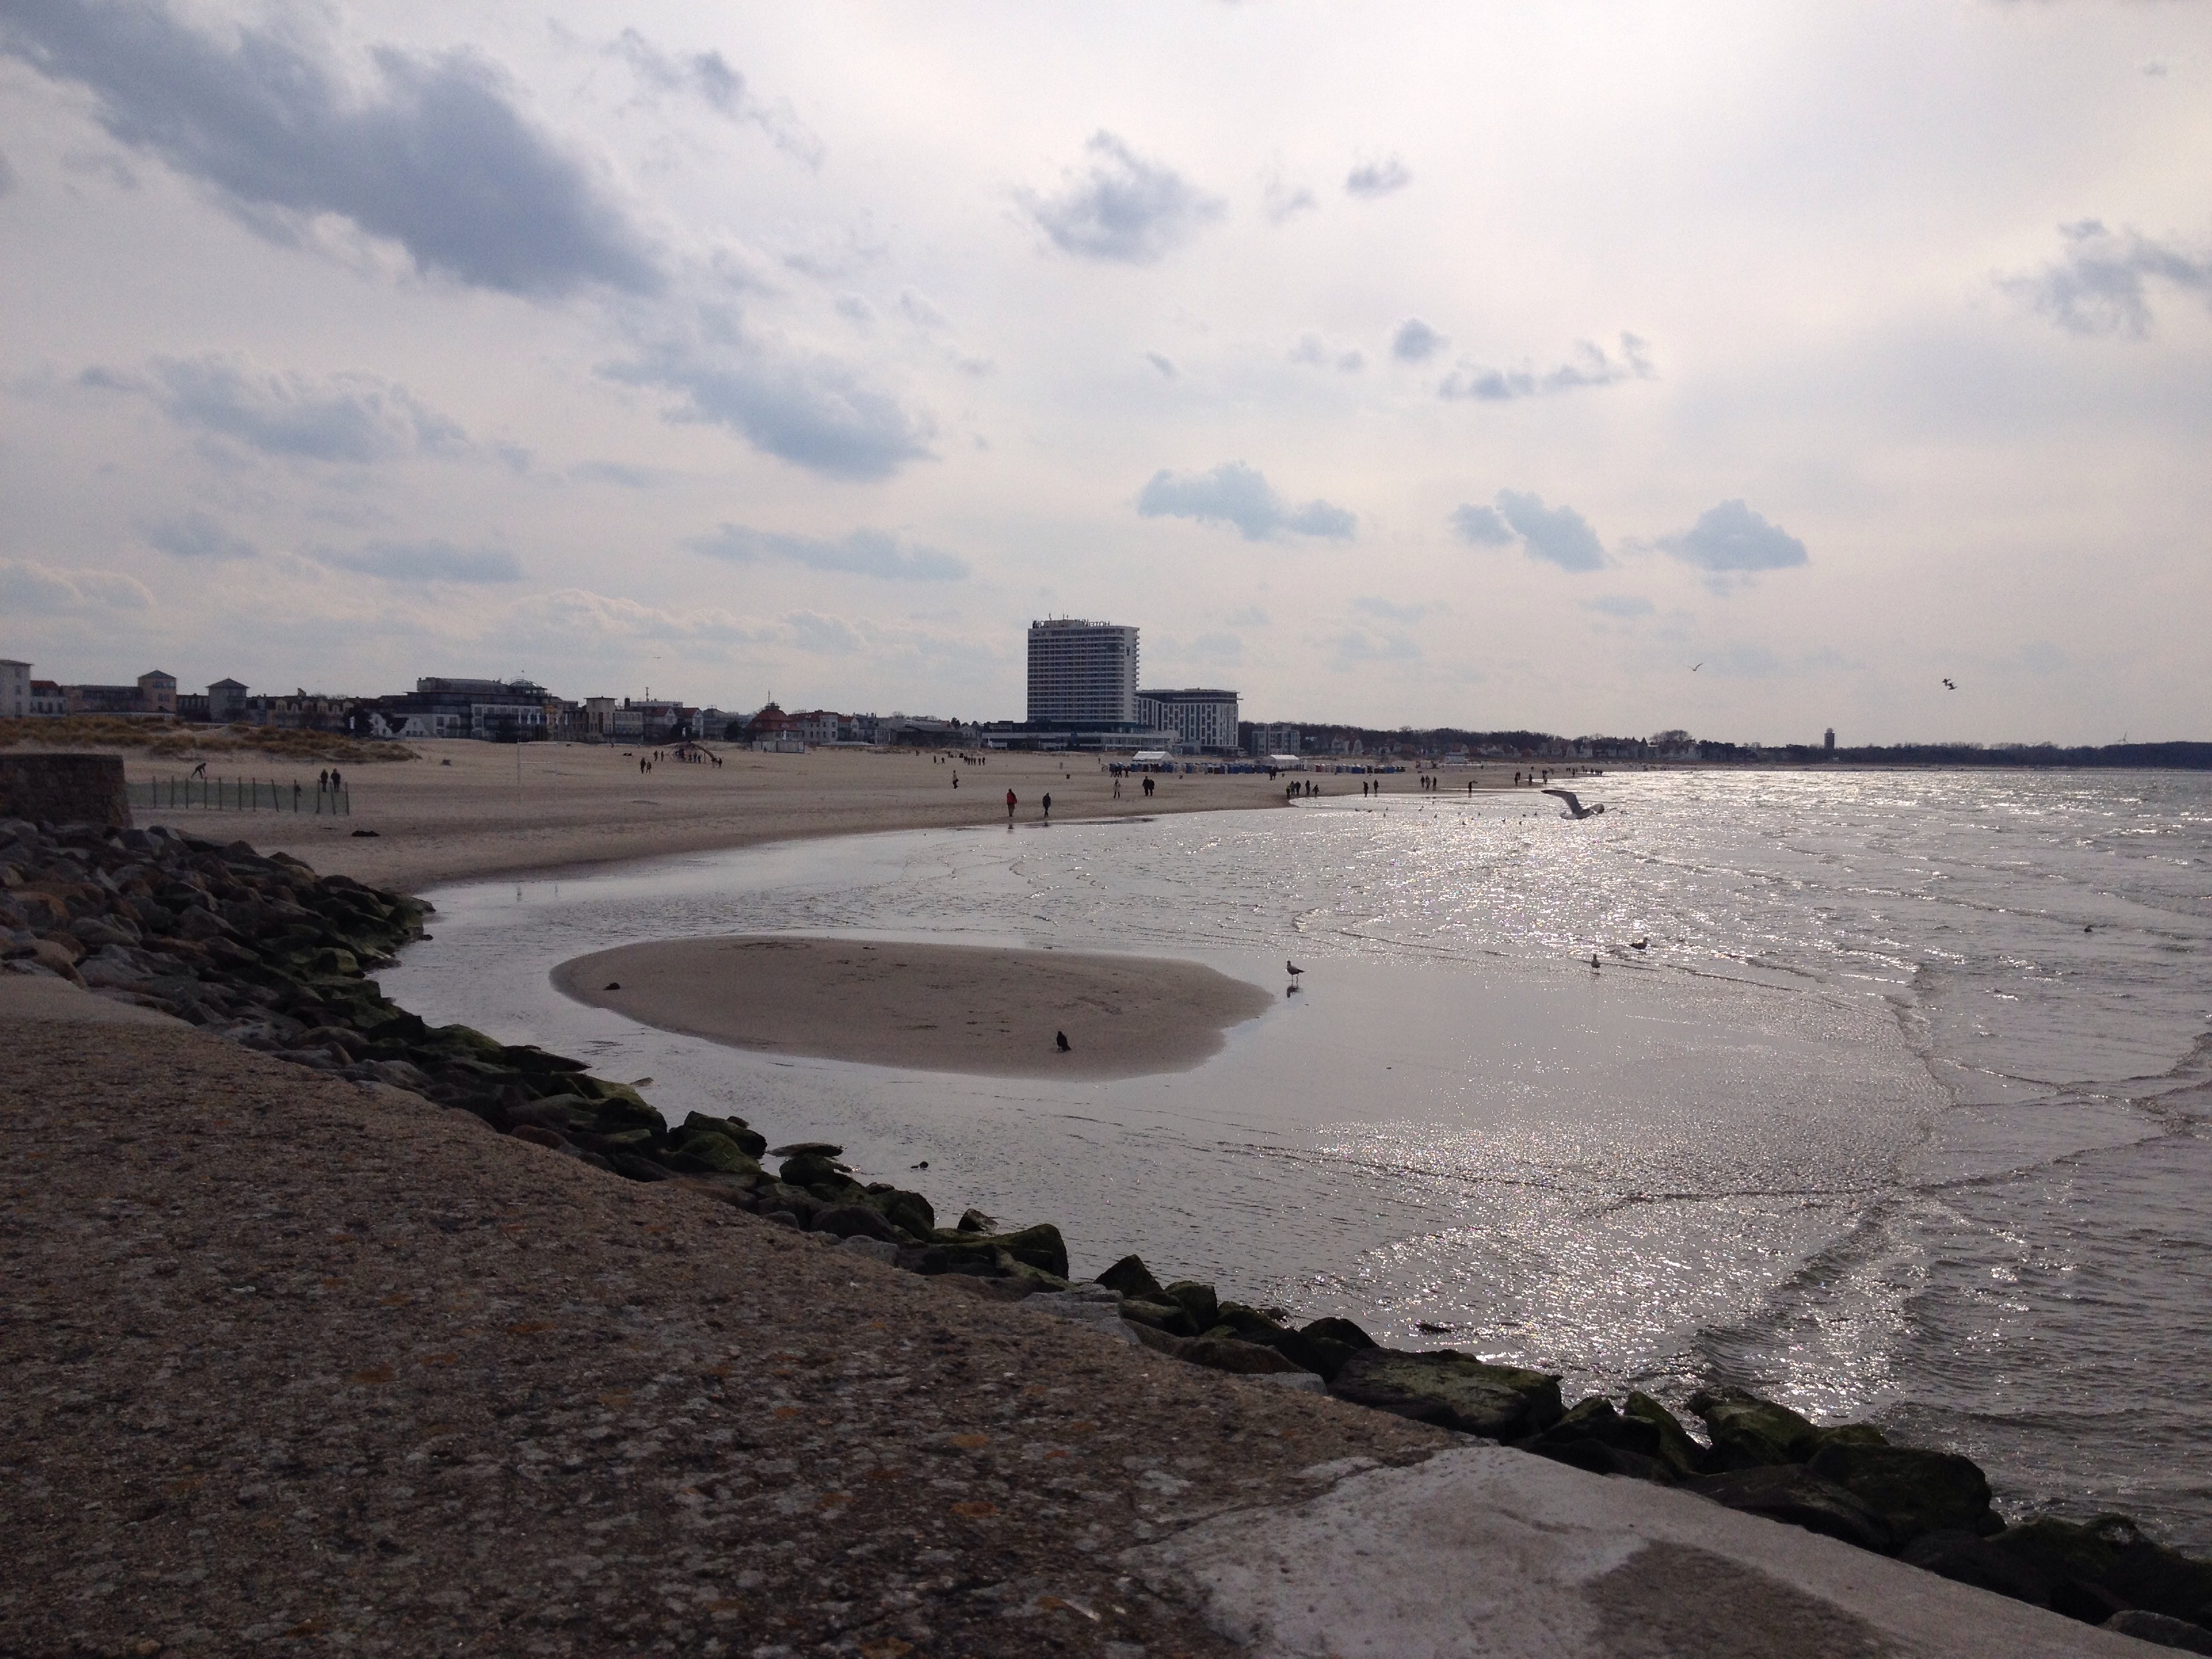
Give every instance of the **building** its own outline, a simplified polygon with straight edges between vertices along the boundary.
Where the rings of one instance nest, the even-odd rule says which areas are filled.
[[[137,683],[140,713],[175,715],[177,681],[174,676],[157,669],[139,676]]]
[[[234,679],[227,678],[208,685],[206,691],[209,721],[218,724],[235,723],[244,720],[249,689],[246,685]]]
[[[1207,753],[1234,753],[1237,749],[1238,720],[1238,694],[1231,690],[1192,689],[1138,693],[1137,702],[1138,717],[1152,726],[1176,732],[1182,749]]]
[[[1133,726],[1138,722],[1137,699],[1139,647],[1137,627],[1062,618],[1032,622],[1028,631],[1028,723],[1075,726]]]
[[[1825,752],[1832,756],[1836,748],[1836,735],[1833,728],[1828,728],[1824,732],[1823,748]]]
[[[135,685],[105,685],[82,684],[64,687],[66,713],[74,715],[129,714],[139,713],[139,688]]]
[[[1247,729],[1244,742],[1245,752],[1260,758],[1298,754],[1301,749],[1301,735],[1298,728],[1291,725],[1255,722]]]
[[[31,663],[13,659],[0,659],[0,718],[15,719],[27,718],[30,714]]]
[[[66,690],[55,681],[33,679],[29,682],[28,696],[30,714],[33,716],[58,717],[68,713],[68,702]]]

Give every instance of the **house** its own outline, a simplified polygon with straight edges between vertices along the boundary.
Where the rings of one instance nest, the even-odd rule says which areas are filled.
[[[174,676],[157,669],[141,675],[137,681],[139,712],[174,716],[177,710],[176,694],[178,683]]]
[[[68,702],[66,690],[55,681],[33,679],[28,683],[28,713],[34,717],[57,717],[67,714]]]
[[[228,724],[241,721],[245,717],[249,687],[234,679],[227,678],[208,685],[206,692],[209,720],[219,724]]]
[[[31,663],[15,659],[0,659],[0,718],[17,719],[27,717],[30,713]]]

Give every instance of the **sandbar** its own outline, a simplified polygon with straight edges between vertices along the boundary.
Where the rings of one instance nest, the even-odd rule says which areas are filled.
[[[1118,955],[847,939],[751,935],[647,942],[575,957],[553,970],[554,985],[574,1000],[731,1047],[910,1069],[1018,1077],[1122,1078],[1192,1068],[1220,1050],[1229,1028],[1255,1017],[1273,1003],[1267,991],[1196,963]]]

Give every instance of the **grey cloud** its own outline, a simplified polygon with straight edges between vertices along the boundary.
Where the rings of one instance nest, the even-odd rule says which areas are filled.
[[[0,560],[0,608],[12,613],[64,616],[91,614],[109,611],[148,609],[153,603],[152,594],[140,581],[120,572],[82,568],[60,571],[32,561]]]
[[[261,234],[296,240],[316,215],[331,214],[403,246],[418,267],[491,289],[532,296],[558,295],[592,283],[640,292],[659,288],[661,276],[644,236],[583,163],[525,119],[495,65],[470,52],[416,55],[387,46],[370,52],[368,85],[348,86],[300,23],[240,27],[221,40],[184,24],[154,0],[10,0],[0,19],[0,48],[52,79],[78,83],[93,94],[95,117],[113,138],[211,186]]]
[[[1409,318],[1401,322],[1391,337],[1392,355],[1402,362],[1422,362],[1432,356],[1448,343],[1448,338],[1421,319]]]
[[[902,290],[899,301],[901,313],[918,327],[931,330],[941,329],[948,325],[948,320],[942,312],[927,300],[911,289]]]
[[[157,524],[147,530],[147,541],[159,550],[183,559],[221,561],[250,559],[258,556],[258,550],[253,544],[227,531],[206,514],[194,509],[177,519]]]
[[[631,359],[603,366],[599,372],[614,381],[674,391],[682,400],[667,417],[724,425],[768,453],[820,473],[852,479],[889,476],[908,460],[926,457],[932,428],[927,419],[864,382],[852,368],[828,358],[794,356],[748,335],[736,319],[725,313],[702,313],[700,330],[689,339],[665,338],[646,345]]]
[[[421,403],[405,387],[369,374],[341,374],[319,379],[259,369],[243,358],[211,354],[188,359],[155,358],[143,375],[96,368],[79,376],[80,384],[92,388],[136,392],[149,397],[173,422],[236,440],[268,454],[332,462],[373,463],[417,453],[456,453],[468,448],[467,434],[459,425]]]
[[[1601,540],[1585,519],[1571,507],[1547,507],[1538,495],[1502,489],[1496,498],[1498,512],[1523,543],[1528,557],[1552,563],[1569,572],[1583,573],[1604,568],[1607,562]]]
[[[2148,295],[2148,281],[2157,279],[2203,298],[2212,298],[2212,255],[2154,240],[2133,231],[2113,233],[2099,221],[2089,220],[2059,228],[2064,246],[2059,258],[2034,276],[1999,278],[2000,286],[2026,300],[2059,326],[2076,334],[2146,336],[2154,322]]]
[[[629,64],[641,85],[654,92],[690,94],[722,115],[734,119],[739,117],[746,102],[744,76],[731,68],[719,52],[670,52],[655,46],[634,27],[628,27],[607,49]]]
[[[1284,532],[1330,538],[1350,538],[1357,529],[1355,514],[1320,499],[1293,507],[1274,489],[1259,471],[1240,462],[1231,462],[1202,474],[1176,474],[1162,469],[1147,483],[1137,498],[1137,510],[1144,516],[1174,516],[1232,525],[1249,540],[1270,540]]]
[[[568,469],[568,477],[580,482],[605,483],[627,489],[641,489],[651,488],[663,481],[668,475],[659,470],[623,463],[600,461],[575,464]]]
[[[1649,599],[1635,595],[1619,594],[1595,597],[1579,601],[1583,608],[1600,614],[1620,618],[1636,618],[1653,614],[1656,607]]]
[[[834,309],[863,332],[872,331],[877,319],[876,310],[865,297],[853,293],[837,295],[833,303]]]
[[[1344,186],[1347,193],[1364,199],[1376,199],[1395,192],[1410,184],[1412,174],[1401,160],[1395,156],[1356,166],[1347,175]]]
[[[1066,252],[1085,258],[1139,264],[1153,263],[1224,216],[1225,206],[1219,199],[1202,191],[1165,165],[1139,157],[1116,136],[1101,130],[1088,141],[1085,165],[1067,171],[1060,191],[1047,198],[1023,191],[1018,198],[1051,241]]]
[[[1399,603],[1372,596],[1359,596],[1351,601],[1353,609],[1390,621],[1404,623],[1415,623],[1430,613],[1444,611],[1448,607],[1435,602]]]
[[[1334,636],[1332,641],[1339,663],[1347,665],[1419,659],[1422,654],[1419,647],[1410,637],[1401,633],[1374,635],[1360,629],[1351,629]]]
[[[1159,352],[1148,352],[1145,354],[1146,360],[1166,378],[1172,379],[1178,378],[1180,374],[1179,367],[1170,359]]]
[[[1310,189],[1287,180],[1279,167],[1270,168],[1262,183],[1262,213],[1271,224],[1280,225],[1302,213],[1317,209],[1319,202]]]
[[[1516,539],[1515,532],[1494,507],[1474,504],[1462,504],[1449,517],[1455,532],[1462,540],[1476,546],[1508,546]]]
[[[450,582],[480,586],[520,580],[524,572],[513,552],[492,547],[463,548],[437,538],[412,543],[374,542],[351,550],[317,550],[316,559],[329,566],[396,582]]]
[[[1308,333],[1288,352],[1290,361],[1314,366],[1329,366],[1345,373],[1357,373],[1364,368],[1365,360],[1363,353],[1355,349],[1340,349],[1328,345],[1317,334]]]
[[[1545,371],[1528,369],[1504,370],[1462,362],[1437,388],[1443,398],[1500,401],[1605,386],[1628,380],[1656,378],[1650,360],[1648,343],[1635,335],[1625,333],[1619,337],[1623,356],[1617,360],[1594,342],[1579,342],[1569,360]]]
[[[896,580],[931,581],[959,580],[969,575],[969,566],[958,557],[927,546],[902,546],[894,536],[861,528],[836,540],[778,533],[724,524],[712,535],[695,539],[687,544],[704,555],[740,564],[780,560],[817,570]]]
[[[1658,538],[1656,545],[1680,561],[1711,573],[1746,573],[1804,565],[1809,561],[1805,544],[1748,507],[1743,499],[1732,499],[1710,508],[1687,530]]]

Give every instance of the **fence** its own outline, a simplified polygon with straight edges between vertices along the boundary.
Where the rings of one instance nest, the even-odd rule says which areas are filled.
[[[236,811],[270,811],[341,816],[350,816],[350,788],[264,779],[186,775],[130,782],[127,787],[131,806],[156,811],[187,809]]]

